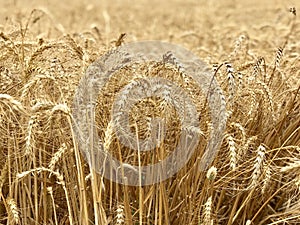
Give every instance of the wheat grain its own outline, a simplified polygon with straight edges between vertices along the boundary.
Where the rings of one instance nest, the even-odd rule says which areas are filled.
[[[300,167],[300,160],[298,159],[293,159],[292,162],[291,161],[288,165],[281,168],[280,172],[290,172],[292,170],[298,170]]]
[[[33,130],[34,132],[34,127],[37,122],[37,115],[32,115],[34,116],[31,116],[28,122],[28,125],[26,130],[25,143],[25,155],[31,155],[33,154],[34,142],[35,142],[34,135]]]
[[[0,94],[0,102],[5,103],[3,104],[11,105],[12,109],[17,110],[15,111],[19,111],[24,114],[27,115],[27,113],[21,102],[18,101],[13,97],[7,94]]]
[[[234,71],[235,72],[231,64],[227,62],[228,63],[225,63],[227,71],[228,87],[229,96],[228,98],[228,102],[232,108],[233,100],[235,95],[236,87],[234,75]]]
[[[20,214],[16,203],[14,199],[13,198],[9,198],[6,200],[8,207],[8,212],[9,224],[20,224],[21,220],[20,222]]]
[[[178,72],[182,74],[182,76],[185,72],[184,66],[181,64],[179,59],[170,51],[166,53],[163,56],[163,63],[169,63],[173,65],[177,68]]]
[[[121,204],[119,204],[116,211],[117,212],[116,219],[116,225],[120,225],[124,224],[124,206]]]
[[[55,153],[51,159],[49,164],[48,167],[49,169],[54,171],[55,167],[57,163],[60,159],[67,149],[67,147],[65,143],[63,143],[56,153]]]
[[[247,220],[245,224],[246,225],[251,225],[252,224],[251,220]]]
[[[83,50],[80,46],[76,44],[75,40],[68,34],[64,36],[66,37],[65,38],[70,47],[75,51],[80,59],[83,59],[84,52]]]
[[[207,172],[206,176],[208,180],[212,181],[216,178],[217,172],[217,168],[214,166],[210,167],[210,168]]]
[[[0,179],[0,194],[2,191],[3,186],[6,181],[8,173],[8,165],[7,163],[9,162],[5,161],[5,163],[1,170]]]
[[[48,80],[49,79],[51,81],[55,82],[55,78],[53,77],[48,73],[44,74],[41,74],[34,76],[34,78],[25,84],[23,88],[22,89],[21,99],[25,99],[29,97],[30,89],[32,89],[34,85],[36,85],[39,81],[44,79]]]
[[[263,169],[263,170],[265,174],[265,176],[263,182],[262,188],[261,190],[262,194],[265,194],[268,186],[271,179],[272,172],[270,167],[269,165],[265,165]]]
[[[113,126],[113,121],[111,120],[108,124],[106,129],[105,132],[104,144],[103,145],[105,151],[109,151],[110,145],[112,143],[113,139],[113,131],[114,133]]]
[[[237,160],[238,162],[237,156],[235,144],[235,142],[232,135],[229,134],[226,139],[227,139],[228,144],[229,148],[230,162],[230,168],[233,170],[237,169],[236,168]]]
[[[261,86],[263,91],[264,91],[266,98],[266,99],[268,103],[268,108],[271,114],[272,122],[275,122],[276,120],[274,112],[274,106],[272,94],[269,88],[264,82],[258,81],[257,84]]]
[[[264,146],[260,145],[257,149],[257,156],[255,160],[255,163],[253,167],[253,170],[251,178],[251,183],[249,187],[250,189],[254,188],[258,185],[261,173],[264,163],[265,156],[265,152],[266,150]]]
[[[230,122],[230,126],[237,127],[241,133],[242,138],[241,139],[241,143],[244,144],[246,143],[246,133],[245,129],[242,124],[236,122],[232,122],[231,124]]]
[[[0,85],[2,86],[0,86],[2,91],[5,91],[11,84],[12,86],[13,80],[13,78],[11,73],[10,70],[5,67],[1,66],[0,67],[0,83],[1,81]]]
[[[71,111],[67,104],[63,103],[64,104],[58,104],[53,107],[51,111],[51,116],[54,116],[55,113],[61,112],[65,114],[70,116],[71,115]]]
[[[32,105],[34,106],[31,107],[31,111],[33,114],[37,114],[40,111],[44,111],[49,110],[54,107],[54,103],[48,100],[44,99],[35,99]]]
[[[291,7],[290,10],[291,13],[295,16],[296,16],[296,8],[295,7]]]
[[[257,77],[258,74],[262,74],[263,71],[263,76],[267,75],[266,74],[266,65],[264,57],[259,57],[256,62],[255,64],[254,62],[252,77],[253,77],[252,79]],[[261,70],[261,67],[263,67],[263,70]]]
[[[238,82],[238,87],[241,88],[243,87],[243,80],[244,74],[243,73],[238,71],[236,74],[237,74]]]
[[[204,206],[203,219],[203,224],[206,225],[213,225],[213,220],[211,219],[212,203],[212,196],[210,196],[207,200]]]
[[[256,93],[252,90],[248,90],[248,92],[250,99],[250,106],[249,104],[247,108],[248,110],[247,116],[251,118],[255,116],[251,115],[254,114],[256,112],[258,105],[257,99],[256,97]]]
[[[239,59],[239,54],[244,53],[246,53],[248,50],[248,42],[249,38],[247,34],[241,34],[235,41],[234,45],[234,49],[232,53],[230,54],[229,58],[234,61]]]
[[[1,166],[0,185],[0,207],[1,223],[29,225],[33,223],[62,224],[228,224],[299,224],[299,201],[300,186],[299,161],[299,69],[299,26],[296,16],[296,7],[290,7],[290,14],[277,9],[275,4],[269,4],[268,10],[257,11],[252,5],[246,5],[247,16],[239,15],[245,3],[231,4],[216,2],[213,7],[206,7],[212,3],[203,3],[206,13],[187,13],[194,1],[184,4],[174,1],[172,5],[162,2],[158,5],[152,2],[132,7],[130,14],[122,1],[105,4],[98,9],[93,5],[82,8],[76,1],[68,5],[70,12],[62,14],[58,7],[54,8],[56,20],[48,9],[29,9],[29,4],[18,1],[13,13],[9,6],[3,11],[3,22],[0,26],[0,159]],[[142,165],[150,165],[169,156],[180,141],[178,137],[181,132],[194,136],[197,132],[199,141],[190,160],[180,171],[165,182],[143,187],[135,187],[114,183],[91,170],[79,153],[81,149],[70,126],[73,96],[79,80],[91,76],[95,79],[79,96],[81,102],[88,99],[86,93],[90,93],[92,85],[98,85],[104,76],[96,77],[105,70],[109,76],[101,90],[92,94],[99,97],[96,110],[97,130],[106,150],[117,154],[122,159],[124,168],[134,174],[140,173],[135,166],[139,158]],[[138,63],[132,62],[136,57],[118,51],[118,47],[122,48],[123,34],[114,44],[113,37],[124,32],[128,33],[129,42],[141,39],[163,39],[185,46],[210,65],[210,71],[203,69],[205,74],[211,75],[211,84],[207,83],[201,71],[197,72],[184,67],[177,52],[167,52],[154,62],[142,58]],[[135,132],[141,140],[162,136],[154,122],[158,118],[162,118],[165,125],[164,139],[151,151],[138,155],[128,147],[121,146],[116,132],[124,132],[124,137],[135,137]],[[179,115],[192,113],[189,107],[178,107],[179,102],[172,91],[172,86],[146,82],[157,77],[168,80],[184,90],[189,96],[196,107],[200,126],[181,125]],[[114,117],[111,113],[111,106],[116,103],[122,110],[135,100],[135,88],[142,92],[153,91],[163,93],[157,98],[140,99],[132,108],[126,108],[130,119],[129,130],[121,129],[124,124],[125,112],[119,110]],[[85,30],[86,24],[98,20],[98,12],[103,13],[106,27],[95,25]],[[202,156],[202,168],[208,169],[207,173],[202,173],[194,166]],[[230,23],[223,23],[221,16],[230,8]],[[147,7],[152,9],[148,12],[156,18],[152,21],[143,19]],[[101,66],[87,69],[94,60]],[[61,19],[69,26],[64,29],[60,23]],[[273,52],[272,47],[278,42],[280,47]],[[125,93],[116,100],[117,93],[121,90]],[[215,88],[214,82],[219,82],[222,89]],[[7,203],[8,199],[13,199],[12,208]],[[197,86],[196,81],[203,83],[203,89]],[[198,26],[199,14],[204,22]],[[222,127],[226,127],[224,143],[223,136]],[[184,25],[187,31],[182,33],[180,28]],[[240,34],[240,27],[248,32]],[[14,219],[12,211],[20,217]],[[22,12],[31,11],[28,17]],[[190,76],[189,72],[195,72],[195,77]],[[194,59],[186,59],[189,65]],[[271,21],[277,16],[276,24]],[[170,12],[166,18],[165,9]],[[79,115],[85,117],[85,111]],[[214,166],[209,165],[214,159]],[[60,172],[53,170],[59,168]]]
[[[280,47],[279,46],[276,52],[275,65],[276,68],[279,68],[281,60],[283,56],[283,52],[284,48]]]
[[[15,56],[17,57],[19,56],[18,51],[15,45],[13,40],[12,40],[6,35],[2,32],[0,32],[0,36],[4,41],[4,47],[11,53]]]
[[[56,76],[60,78],[64,77],[65,72],[63,67],[59,59],[58,58],[54,58],[51,60],[50,67],[50,71],[49,71],[52,77],[56,77]]]

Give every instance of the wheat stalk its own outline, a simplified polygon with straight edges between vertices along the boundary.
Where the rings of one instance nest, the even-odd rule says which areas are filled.
[[[28,17],[23,14],[30,7],[19,0],[13,12],[8,6],[4,11],[7,16],[0,26],[0,159],[1,166],[0,185],[0,223],[29,225],[33,223],[62,224],[204,224],[299,224],[300,195],[299,152],[299,56],[297,35],[299,30],[295,6],[286,11],[290,18],[281,10],[279,14],[275,4],[270,3],[262,21],[255,7],[247,5],[247,17],[238,15],[244,4],[227,4],[219,2],[212,7],[206,7],[212,3],[203,3],[207,13],[194,14],[178,13],[178,9],[189,12],[189,4],[174,2],[166,8],[170,11],[167,20],[163,11],[167,3],[163,2],[158,5],[152,2],[146,4],[155,16],[154,23],[145,20],[144,15],[145,6],[132,7],[129,14],[124,2],[105,4],[103,14],[106,26],[93,25],[85,31],[85,23],[92,21],[97,11],[92,3],[84,7],[77,3],[68,5],[72,13],[63,13],[55,9],[56,20],[48,9],[33,9]],[[188,138],[198,133],[199,141],[189,162],[169,179],[159,184],[137,187],[117,184],[96,173],[82,157],[82,140],[77,140],[71,123],[74,110],[71,106],[79,80],[93,77],[94,82],[79,84],[85,87],[78,99],[81,112],[77,117],[88,117],[82,104],[90,95],[99,97],[95,111],[98,133],[103,141],[104,149],[119,154],[125,170],[139,175],[136,165],[149,165],[166,159],[178,144],[181,132],[186,132]],[[134,62],[136,57],[121,51],[124,34],[114,43],[113,38],[120,33],[127,33],[128,42],[144,39],[164,39],[186,47],[212,68],[199,65],[199,71],[184,66],[194,65],[194,58],[185,59],[187,63],[181,64],[182,55],[172,50],[161,55],[154,61],[148,62],[143,58],[138,62]],[[184,90],[189,96],[196,107],[199,126],[181,126],[179,115],[192,114],[188,106],[179,107],[171,86],[148,82],[149,78],[162,78]],[[162,141],[150,151],[138,154],[117,139],[119,132],[126,137],[141,140],[161,136],[154,121],[156,117],[163,118],[166,131]],[[125,109],[129,102],[136,100],[135,89],[146,92],[154,90],[163,94],[156,98],[140,99],[128,112],[130,119],[129,130],[122,130],[125,115],[120,109],[115,116],[111,114],[112,105]],[[219,11],[226,10],[233,5],[231,23],[222,23]],[[107,81],[99,92],[91,93],[93,86]],[[205,23],[195,27],[199,14]],[[239,34],[241,26],[245,31],[251,24],[251,32]],[[72,26],[64,29],[60,23],[61,19]],[[279,48],[272,50],[275,38]],[[82,133],[87,132],[90,126],[82,127]],[[276,24],[271,22],[274,16],[278,15]],[[188,31],[181,33],[180,29],[183,25]],[[211,18],[212,12],[215,17],[213,27]],[[127,19],[120,21],[126,13]],[[123,91],[119,98],[117,92]],[[67,153],[74,150],[75,155]],[[197,168],[199,160],[201,171]],[[226,128],[225,136],[222,128]]]
[[[49,172],[50,175],[53,175],[57,178],[58,182],[57,183],[61,185],[65,193],[66,200],[69,214],[68,216],[70,221],[70,224],[74,224],[73,222],[73,218],[72,214],[71,205],[69,199],[68,189],[66,187],[63,175],[58,172],[59,171],[54,171],[44,167],[38,167],[27,171],[21,172],[23,173],[18,173],[16,176],[17,181],[19,181],[30,174],[35,172],[39,173],[44,172]]]
[[[52,203],[53,212],[55,221],[55,225],[58,225],[58,222],[56,210],[56,206],[54,200],[53,192],[53,188],[51,187],[47,187],[47,190],[50,195]]]
[[[211,168],[208,170],[206,175],[207,179],[211,181],[215,179],[217,174],[217,168],[215,166],[211,166],[213,167],[209,167]]]

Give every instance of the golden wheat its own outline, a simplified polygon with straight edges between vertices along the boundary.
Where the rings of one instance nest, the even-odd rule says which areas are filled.
[[[282,224],[295,225],[300,223],[300,162],[300,100],[299,21],[297,17],[297,5],[288,7],[279,1],[275,3],[246,0],[242,2],[167,1],[163,2],[143,0],[128,4],[122,1],[105,1],[100,4],[76,1],[60,3],[54,0],[37,7],[34,2],[11,1],[0,9],[0,75],[0,224],[130,224],[209,224],[246,225]],[[160,183],[139,187],[118,184],[106,178],[90,167],[74,128],[73,99],[81,79],[99,75],[88,68],[92,62],[100,64],[99,57],[105,60],[118,53],[116,49],[126,43],[146,39],[164,40],[184,46],[208,64],[204,72],[213,75],[210,86],[217,81],[221,87],[206,92],[200,89],[174,52],[166,52],[158,62],[145,62],[109,67],[109,80],[97,95],[95,118],[97,133],[105,151],[123,162],[121,176],[126,169],[140,175],[135,178],[140,182],[142,178],[135,166],[157,163],[165,159],[176,147],[180,140],[181,132],[199,135],[199,141],[191,158],[175,175]],[[178,112],[172,103],[173,93],[170,86],[162,87],[159,82],[152,84],[146,79],[159,77],[168,80],[184,90],[195,106],[199,126],[181,127],[180,114],[189,113],[190,107]],[[125,124],[123,114],[112,116],[112,108],[117,105],[124,109],[133,96],[134,90],[142,87],[146,89],[164,90],[162,97],[149,97],[136,102],[128,112],[128,130],[118,129]],[[141,140],[161,136],[165,138],[151,151],[135,151],[118,140],[120,134],[133,140]],[[165,132],[155,130],[160,124],[155,124],[155,118],[164,118]],[[92,89],[88,88],[79,96],[85,100]],[[213,119],[213,113],[222,115],[217,119]],[[220,133],[222,126],[226,133]],[[199,81],[204,82],[199,74]]]

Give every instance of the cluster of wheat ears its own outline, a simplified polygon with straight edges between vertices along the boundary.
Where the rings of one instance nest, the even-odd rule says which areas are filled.
[[[106,179],[89,168],[80,150],[73,130],[72,101],[78,84],[89,65],[115,45],[121,45],[123,36],[108,45],[102,40],[101,32],[97,26],[83,33],[66,34],[60,25],[53,23],[52,18],[47,12],[35,9],[26,18],[20,18],[12,27],[0,26],[0,172],[0,224],[141,224],[210,224],[300,224],[300,216],[300,73],[299,52],[295,52],[295,37],[299,30],[295,8],[291,10],[286,32],[281,34],[281,45],[265,56],[251,51],[251,38],[245,33],[238,35],[224,61],[209,62],[211,72],[222,88],[226,105],[227,121],[223,141],[215,159],[207,171],[200,170],[199,164],[213,128],[205,93],[177,67],[161,62],[154,62],[126,67],[117,71],[99,94],[96,113],[96,121],[99,136],[106,150],[124,162],[145,165],[163,160],[176,147],[181,130],[179,118],[174,106],[168,104],[162,99],[154,97],[142,100],[130,110],[130,129],[142,139],[151,135],[150,119],[156,117],[165,118],[167,128],[164,141],[154,150],[155,154],[143,153],[138,158],[135,151],[121,144],[116,135],[111,120],[111,109],[115,97],[122,87],[145,77],[163,77],[183,88],[189,94],[199,113],[201,135],[199,144],[190,160],[176,175],[161,183],[140,187],[121,185]],[[57,38],[37,37],[37,33],[43,29],[42,21],[52,24],[47,32]],[[194,33],[186,33],[183,38],[188,38]]]

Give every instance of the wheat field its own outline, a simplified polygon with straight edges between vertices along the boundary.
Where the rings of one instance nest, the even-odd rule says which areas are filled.
[[[212,0],[132,1],[126,0],[61,2],[57,0],[31,1],[2,1],[0,11],[0,218],[0,224],[56,224],[165,225],[187,224],[204,225],[251,225],[300,224],[300,23],[297,11],[300,7],[299,1],[222,1]],[[172,152],[178,143],[181,128],[178,114],[173,106],[165,103],[161,98],[147,98],[134,105],[130,112],[130,129],[143,139],[149,135],[149,119],[163,116],[168,126],[164,141],[155,149],[155,153],[137,155],[135,151],[121,144],[112,125],[111,110],[114,100],[121,88],[135,80],[158,76],[169,80],[188,91],[199,116],[201,133],[200,140],[192,157],[180,171],[168,179],[159,183],[140,187],[119,184],[104,178],[87,164],[74,133],[73,100],[78,84],[89,66],[103,55],[123,44],[142,40],[158,40],[172,43],[185,47],[205,62],[222,89],[227,118],[225,131],[217,155],[208,169],[202,171],[199,166],[211,133],[214,129],[204,92],[191,80],[185,79],[176,66],[153,62],[120,69],[97,96],[96,118],[97,132],[106,149],[117,158],[129,164],[146,165],[163,159]]]

